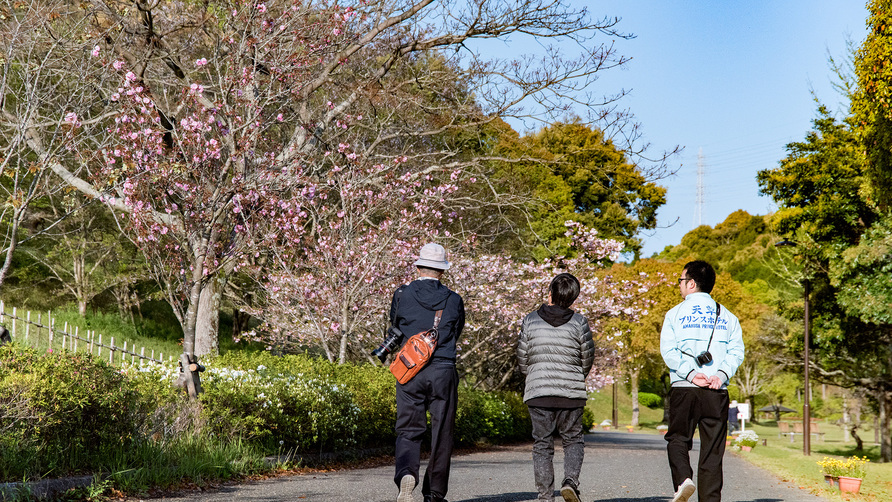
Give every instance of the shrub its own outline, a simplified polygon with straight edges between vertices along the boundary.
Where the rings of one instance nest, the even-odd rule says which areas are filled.
[[[202,410],[208,425],[215,434],[233,439],[243,438],[275,450],[282,441],[286,447],[304,451],[311,449],[332,449],[355,445],[359,423],[360,410],[354,401],[352,391],[336,380],[326,379],[315,373],[292,373],[283,366],[273,368],[260,363],[255,367],[232,368],[221,365],[222,357],[209,364],[203,378]]]
[[[10,344],[0,347],[0,418],[0,441],[3,459],[0,463],[0,476],[4,479],[43,475],[64,475],[71,471],[97,467],[105,452],[129,448],[137,439],[135,423],[149,411],[147,403],[121,373],[86,354],[40,354],[31,349]]]
[[[199,402],[191,401],[171,384],[179,370],[176,364],[125,365],[116,369],[86,354],[44,354],[12,345],[0,347],[0,481],[83,472],[133,472],[114,478],[116,483],[149,484],[146,468],[167,480],[247,471],[230,463],[244,457],[254,470],[259,455],[282,451],[329,451],[346,448],[392,445],[395,438],[395,381],[386,368],[372,365],[341,365],[305,356],[276,357],[266,353],[233,353],[204,360],[203,389]],[[460,386],[455,438],[460,445],[476,444],[479,440],[502,441],[528,438],[532,432],[528,412],[519,394],[511,392],[489,393]]]
[[[656,394],[643,392],[638,392],[638,402],[642,405],[652,409],[659,408],[663,408],[663,398]]]
[[[527,407],[523,403],[520,395],[513,392],[494,392],[488,393],[467,387],[460,387],[456,419],[455,436],[457,444],[471,445],[482,439],[493,441],[502,441],[528,438],[532,432],[532,427]]]
[[[589,407],[585,407],[583,411],[582,418],[582,423],[583,431],[586,432],[590,431],[594,425],[595,421],[594,413]]]

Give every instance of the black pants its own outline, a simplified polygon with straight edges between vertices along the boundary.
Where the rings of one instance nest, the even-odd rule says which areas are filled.
[[[443,501],[447,492],[454,438],[454,431],[457,402],[457,388],[458,378],[454,363],[434,360],[405,385],[396,383],[397,420],[396,425],[396,466],[394,480],[398,487],[403,476],[410,474],[419,481],[421,442],[427,428],[426,411],[431,411],[431,452],[427,468],[423,479],[422,492],[426,500]]]
[[[700,451],[697,478],[698,497],[700,502],[720,502],[723,483],[723,458],[727,433],[729,399],[727,391],[698,388],[671,388],[669,403],[669,427],[666,435],[668,458],[675,491],[686,478],[693,478],[693,471],[690,464],[689,452],[692,448],[695,428],[699,428],[700,438]]]

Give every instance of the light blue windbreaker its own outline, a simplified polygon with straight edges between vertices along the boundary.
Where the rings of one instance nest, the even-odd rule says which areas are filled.
[[[706,292],[689,293],[682,302],[666,312],[661,332],[660,343],[661,354],[669,369],[672,387],[696,387],[691,381],[698,372],[709,376],[718,375],[723,378],[723,389],[735,374],[744,357],[744,347],[741,327],[736,316],[722,306],[717,321],[715,316],[717,303]],[[715,322],[715,330],[709,350],[713,357],[713,361],[701,367],[694,358],[682,352],[696,356],[705,351]]]

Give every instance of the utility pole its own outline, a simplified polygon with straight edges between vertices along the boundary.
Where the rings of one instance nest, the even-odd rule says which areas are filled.
[[[703,151],[701,146],[698,153],[697,172],[697,187],[696,204],[693,228],[698,227],[703,224],[703,215],[705,204],[705,196],[704,179],[705,165]]]

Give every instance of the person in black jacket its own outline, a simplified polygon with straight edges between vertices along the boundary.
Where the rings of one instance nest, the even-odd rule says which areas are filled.
[[[579,480],[584,454],[582,415],[587,399],[585,380],[593,365],[595,348],[589,324],[585,316],[570,309],[580,292],[580,282],[570,273],[562,273],[555,277],[550,284],[550,301],[524,318],[517,353],[519,368],[525,376],[524,402],[528,405],[532,423],[534,477],[538,492],[538,501],[554,501],[554,435],[561,435],[564,454],[564,476],[560,492],[566,502],[580,502]]]
[[[397,289],[393,296],[390,312],[391,324],[403,333],[401,347],[410,336],[433,328],[435,311],[442,310],[438,331],[438,343],[429,363],[413,378],[405,384],[396,383],[396,403],[397,407],[395,461],[395,482],[399,488],[398,502],[414,502],[413,493],[419,479],[421,442],[427,428],[426,411],[431,415],[431,444],[429,461],[423,480],[422,492],[425,502],[444,502],[447,491],[453,445],[457,399],[456,344],[464,328],[465,312],[462,297],[439,282],[443,272],[449,268],[445,249],[438,244],[430,243],[423,246],[415,263],[418,273],[418,279]]]

